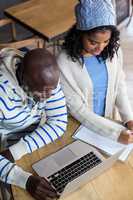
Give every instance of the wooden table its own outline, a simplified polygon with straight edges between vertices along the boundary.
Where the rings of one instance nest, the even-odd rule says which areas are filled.
[[[133,200],[133,155],[131,155],[126,163],[122,163],[118,161],[116,163],[113,167],[90,182],[84,186],[80,188],[75,192],[63,199],[66,200],[75,200],[73,199],[80,200]],[[16,163],[21,166],[26,170],[30,172],[33,172],[31,166],[31,165],[37,161],[53,152],[54,152],[61,148],[65,145],[72,142],[71,136],[75,129],[76,130],[79,125],[74,119],[70,118],[69,120],[68,129],[62,140],[58,141],[54,144],[47,145],[47,146],[41,149],[36,151],[30,155],[25,156],[25,157]],[[13,186],[12,185],[12,190],[14,198],[14,200],[33,200],[33,198],[25,191],[17,187]]]
[[[58,37],[62,34],[66,32],[74,23],[75,21],[74,12],[74,8],[78,1],[79,0],[51,0],[53,1],[47,0],[31,0],[26,2],[9,8],[4,11],[6,15],[27,28],[37,35],[38,35],[48,40],[54,39]]]

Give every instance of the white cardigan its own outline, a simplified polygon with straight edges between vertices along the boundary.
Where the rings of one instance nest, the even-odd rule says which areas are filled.
[[[70,57],[66,55],[65,51],[62,51],[57,58],[58,64],[60,68],[61,74],[61,81],[62,85],[66,98],[68,107],[70,112],[72,116],[82,123],[82,124],[95,132],[113,139],[117,140],[119,136],[121,131],[125,129],[125,127],[113,121],[112,121],[114,114],[115,107],[117,107],[123,122],[125,123],[130,120],[133,120],[133,115],[127,94],[125,81],[124,78],[124,73],[122,67],[122,55],[119,49],[118,56],[114,54],[114,57],[112,61],[107,60],[106,63],[108,74],[108,86],[106,98],[105,117],[99,116],[93,112],[93,87],[91,79],[89,76],[85,66],[81,66],[78,61],[73,62]]]

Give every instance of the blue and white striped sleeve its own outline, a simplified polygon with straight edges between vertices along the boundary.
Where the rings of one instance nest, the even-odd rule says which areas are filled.
[[[26,172],[21,168],[14,163],[11,162],[5,158],[1,155],[0,156],[0,180],[4,182],[4,183],[13,184],[18,186],[24,189],[25,189],[25,187],[27,180],[31,174],[31,173]]]
[[[27,135],[23,138],[16,144],[10,147],[10,150],[13,156],[16,160],[21,158],[24,154],[30,153],[52,142],[54,142],[54,140],[58,139],[63,135],[66,130],[67,124],[67,111],[65,99],[64,95],[60,86],[59,84],[58,86],[53,92],[51,97],[47,100],[45,108],[46,120],[46,122],[42,124],[41,124],[29,135]],[[20,148],[20,152],[19,150]]]

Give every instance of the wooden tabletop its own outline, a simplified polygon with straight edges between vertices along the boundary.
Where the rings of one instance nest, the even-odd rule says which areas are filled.
[[[124,163],[117,161],[113,167],[104,173],[97,177],[87,184],[80,188],[75,192],[64,198],[64,200],[74,200],[72,199],[81,200],[133,200],[133,155],[130,155],[129,160]],[[76,130],[79,125],[74,119],[70,118],[69,117],[69,122],[67,131],[62,139],[57,141],[53,144],[50,144],[36,151],[30,155],[27,155],[17,162],[17,164],[27,171],[34,173],[32,169],[32,164],[36,162],[42,158],[54,152],[63,147],[63,146],[72,142],[72,140],[71,136],[75,130]],[[14,200],[33,200],[33,199],[26,191],[12,185],[12,189]]]
[[[47,0],[31,0],[9,8],[5,10],[5,14],[19,23],[26,27],[30,30],[36,34],[41,36],[48,40],[52,39],[64,33],[75,23],[74,8],[78,0],[51,0],[53,1]]]

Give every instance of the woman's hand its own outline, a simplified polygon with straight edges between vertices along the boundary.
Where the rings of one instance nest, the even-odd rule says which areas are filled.
[[[130,130],[125,130],[123,131],[122,131],[118,139],[118,142],[125,144],[133,143],[133,129],[132,131]]]
[[[131,120],[127,122],[126,125],[129,130],[133,130],[133,120]]]
[[[37,176],[33,176],[33,175],[29,177],[26,184],[26,189],[31,195],[33,197],[37,200],[46,200],[47,198],[51,198],[55,199],[59,198],[59,194],[56,191],[46,179],[42,177]]]

